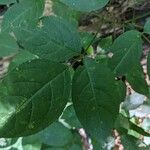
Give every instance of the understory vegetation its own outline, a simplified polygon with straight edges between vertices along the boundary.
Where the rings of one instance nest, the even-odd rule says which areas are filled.
[[[6,59],[9,64],[5,69],[7,70],[0,78],[0,150],[104,150],[150,150],[150,51],[150,2],[147,0],[47,0],[0,0],[0,13],[1,17],[0,26],[0,57],[4,64]]]

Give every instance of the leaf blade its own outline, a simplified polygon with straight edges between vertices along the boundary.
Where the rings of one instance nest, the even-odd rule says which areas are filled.
[[[6,13],[5,12],[4,18],[2,22],[2,26],[1,28],[2,32],[7,32],[11,31],[14,27],[19,26],[32,26],[36,24],[38,19],[42,14],[44,7],[44,0],[31,0],[33,1],[27,0],[22,0],[21,2],[16,4],[10,8],[9,9]]]
[[[33,60],[30,62],[24,63],[14,70],[10,72],[4,79],[1,84],[0,100],[1,106],[0,117],[1,115],[0,130],[0,137],[15,137],[32,134],[44,128],[57,119],[62,112],[66,104],[69,97],[70,91],[70,75],[67,67],[50,61],[42,60]],[[51,71],[47,71],[48,68],[51,68]],[[43,65],[45,66],[43,69]]]
[[[92,0],[94,1],[86,0],[60,0],[61,2],[69,6],[74,9],[78,10],[79,11],[85,11],[87,12],[97,10],[102,8],[110,1],[108,0]]]
[[[10,34],[3,34],[5,33],[2,34],[1,32],[0,37],[0,57],[4,57],[9,55],[13,55],[17,53],[19,48],[14,38],[9,35]]]
[[[149,18],[144,27],[144,32],[148,34],[150,34],[150,20]]]
[[[60,18],[56,17],[47,17],[43,19],[43,27],[34,32],[32,32],[33,34],[32,36],[30,32],[27,33],[28,37],[22,42],[24,47],[29,51],[34,54],[42,58],[47,59],[51,59],[49,60],[60,62],[65,61],[69,59],[74,56],[79,55],[81,51],[81,47],[80,38],[74,26],[71,25],[71,24],[64,20]],[[53,30],[50,29],[54,28],[53,29]]]
[[[99,64],[91,60],[86,59],[85,62],[85,67],[81,67],[77,70],[73,79],[73,84],[72,95],[74,107],[77,114],[78,118],[85,129],[93,136],[98,139],[102,142],[102,141],[106,140],[107,136],[109,136],[113,127],[114,120],[117,115],[119,111],[119,107],[120,103],[124,96],[119,96],[118,91],[113,74],[111,72],[105,65],[103,67],[103,64]],[[105,84],[103,84],[104,82],[105,80]],[[113,95],[112,93],[113,90]]]
[[[17,1],[15,0],[0,0],[0,4],[3,5],[14,3]]]

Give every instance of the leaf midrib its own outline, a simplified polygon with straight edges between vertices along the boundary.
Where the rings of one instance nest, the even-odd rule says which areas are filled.
[[[88,70],[88,66],[85,61],[85,68],[87,72],[88,77],[90,82],[90,85],[92,90],[94,103],[96,110],[100,109],[98,108],[98,104],[96,100],[97,99],[95,94],[93,85],[91,81],[92,81],[91,77],[90,76],[90,72]],[[98,116],[98,122],[101,123],[100,116],[99,118]],[[101,112],[98,111],[99,117],[100,115],[99,113]]]
[[[12,115],[8,114],[10,115],[5,116],[6,118],[9,117],[9,119],[13,119],[15,116],[17,114],[24,109],[34,96],[36,96],[37,92],[38,93],[43,89],[54,80],[59,76],[65,72],[66,70],[67,72],[67,67],[64,71],[57,75],[50,81],[44,84],[41,88],[37,90],[35,94],[33,95],[28,99],[26,98],[28,100],[22,103],[21,104],[19,108],[21,108],[19,110],[15,110],[15,112],[12,112]],[[8,118],[7,121],[8,123]],[[4,124],[5,126],[5,123]]]
[[[131,47],[130,45],[130,47],[126,53],[121,59],[117,65],[114,70],[115,73],[116,71],[120,66],[127,56],[132,50],[132,47],[134,47],[136,43],[134,43],[134,45],[133,43]]]

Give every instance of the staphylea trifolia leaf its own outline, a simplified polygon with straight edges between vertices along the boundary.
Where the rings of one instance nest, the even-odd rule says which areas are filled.
[[[35,134],[30,136],[24,137],[23,136],[22,141],[21,145],[23,149],[24,150],[40,150],[42,146],[42,143],[39,139],[38,134]],[[17,149],[19,150],[19,148]]]
[[[19,48],[14,38],[10,35],[6,33],[7,34],[3,33],[0,33],[0,57],[4,57],[9,55],[13,55],[17,53],[19,49]]]
[[[63,120],[73,128],[74,127],[78,129],[83,127],[82,126],[77,117],[73,106],[72,104],[68,106],[64,111],[61,117],[61,119],[65,119]]]
[[[109,67],[113,70],[117,77],[118,76],[126,76],[127,80],[131,85],[134,90],[138,92],[147,96],[149,96],[149,93],[148,86],[145,80],[142,68],[140,65],[140,60],[142,52],[142,44],[141,33],[137,31],[131,30],[132,31],[128,31],[119,36],[114,42],[110,49],[110,52],[111,50],[113,56],[109,60]]]
[[[24,26],[35,26],[38,21],[38,18],[42,15],[44,7],[44,0],[23,0],[18,3],[17,3],[8,9],[9,10],[5,13],[4,18],[2,22],[2,25],[1,30],[4,31],[11,31],[14,27],[19,26],[19,27]]]
[[[67,150],[83,150],[82,147],[81,140],[79,135],[77,131],[75,130],[70,129],[63,125],[63,124],[59,122],[55,122],[48,127],[39,133],[39,138],[42,143],[46,145],[50,149],[57,150],[57,148]]]
[[[67,128],[62,124],[58,122],[55,122],[52,124],[47,128],[43,130],[40,134],[40,138],[43,143],[50,146],[55,147],[63,147],[68,144],[73,137],[72,133],[70,132],[72,131]]]
[[[80,36],[82,45],[85,50],[87,50],[91,42],[92,44],[93,40],[95,37],[93,34],[85,32],[80,32]]]
[[[19,51],[19,52],[10,63],[9,66],[9,71],[10,71],[22,64],[28,61],[30,61],[34,59],[38,59],[39,58],[28,51],[24,50],[23,50]]]
[[[131,71],[137,64],[139,64],[140,59],[142,52],[142,46],[141,33],[133,30],[134,31],[128,31],[119,36],[114,42],[110,49],[110,52],[112,52],[112,59],[110,59],[110,61],[109,65],[116,74],[117,75],[125,75]]]
[[[99,43],[100,48],[101,48],[106,51],[110,51],[109,50],[111,46],[113,41],[112,36],[107,36],[109,37],[103,38],[101,39]]]
[[[28,41],[29,38],[34,37],[32,36],[36,33],[34,32],[37,32],[38,28],[33,28],[33,29],[26,26],[22,26],[22,27],[17,26],[13,28],[13,32],[17,40],[17,41],[21,48],[25,49],[25,42]]]
[[[104,7],[109,1],[110,0],[91,0],[93,1],[87,0],[60,0],[61,2],[67,5],[72,8],[77,10],[82,11],[88,12],[100,9]]]
[[[0,0],[0,4],[3,5],[14,3],[17,1],[15,0]]]
[[[80,54],[82,48],[81,47],[80,38],[74,26],[66,21],[58,17],[54,17],[50,16],[52,17],[45,17],[43,20],[43,27],[34,32],[25,30],[22,32],[27,35],[28,35],[27,38],[22,41],[23,46],[29,51],[34,54],[37,55],[42,58],[49,59],[54,61],[58,61],[58,62],[67,60],[72,57]],[[21,30],[20,32],[18,36],[19,38],[20,36],[22,40],[22,36],[20,34],[22,34]],[[30,34],[33,33],[32,35]]]
[[[134,137],[130,135],[122,135],[121,138],[121,143],[122,143],[125,150],[140,150],[140,149],[137,144],[137,139]]]
[[[40,132],[39,132],[36,134],[30,136],[24,137],[23,136],[22,143],[23,149],[28,150],[29,148],[35,150],[40,150],[41,148],[40,149],[41,145],[43,150],[49,149],[53,149],[54,150],[58,149],[71,150],[82,150],[82,146],[81,141],[79,134],[76,130],[71,129],[65,126],[61,123],[57,121],[56,121],[46,128]]]
[[[150,52],[149,52],[147,60],[147,72],[150,78]]]
[[[36,59],[38,60],[32,60],[31,62],[27,62],[23,64],[9,72],[5,78],[1,81],[0,86],[0,137],[15,137],[33,134],[34,133],[46,127],[57,119],[61,114],[68,100],[70,93],[70,73],[67,66],[46,60]]]
[[[149,90],[149,88],[145,79],[145,76],[144,75],[142,65],[141,67],[140,63],[132,69],[133,70],[129,72],[126,76],[126,78],[127,80],[135,91],[144,95],[148,97],[150,97]]]
[[[67,20],[71,23],[76,26],[78,26],[78,22],[80,14],[80,13],[72,9],[64,4],[58,0],[54,0],[53,3],[52,10],[53,8],[53,13],[58,16],[63,18],[63,19]]]
[[[72,96],[73,102],[74,107],[78,118],[79,118],[79,120],[83,126],[92,137],[96,138],[97,141],[102,144],[107,138],[111,133],[111,131],[114,125],[114,121],[119,111],[119,106],[121,102],[124,99],[125,95],[125,90],[124,85],[119,82],[115,81],[115,78],[113,74],[107,66],[103,64],[97,63],[94,60],[87,58],[84,61],[84,66],[78,68],[75,73],[73,80]]]
[[[148,19],[144,27],[144,32],[150,34],[150,19]]]
[[[117,129],[117,131],[121,134],[127,134],[128,130],[129,128],[130,130],[130,126],[129,119],[122,114],[121,113],[116,117],[115,124],[115,129]]]

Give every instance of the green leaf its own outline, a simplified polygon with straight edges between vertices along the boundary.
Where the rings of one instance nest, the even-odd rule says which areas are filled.
[[[58,147],[62,147],[68,144],[73,137],[71,131],[64,126],[60,123],[58,122],[56,122],[50,125],[50,126],[40,133],[41,141],[45,144],[51,146]]]
[[[92,43],[95,36],[93,34],[86,32],[81,32],[80,35],[82,46],[85,48],[83,49],[87,49],[89,47],[90,43]]]
[[[149,52],[147,60],[147,72],[150,78],[150,52]]]
[[[3,5],[14,3],[17,1],[15,0],[0,0],[0,4]]]
[[[61,2],[57,0],[54,0],[52,8],[53,9],[53,13],[58,16],[63,18],[64,19],[68,20],[69,22],[76,26],[78,26],[78,21],[80,14],[80,13],[72,9]]]
[[[0,124],[0,137],[18,137],[32,134],[43,129],[56,120],[61,114],[69,98],[70,94],[70,73],[68,68],[64,65],[52,62],[47,60],[43,60],[37,59],[38,60],[33,60],[22,64],[18,67],[8,73],[6,77],[1,81],[0,88],[0,119],[1,117]]]
[[[34,32],[37,32],[38,29],[37,28],[33,28],[33,29],[29,27],[26,26],[18,27],[19,26],[15,27],[14,26],[13,31],[18,42],[21,47],[25,49],[24,47],[25,43],[25,42],[29,40],[29,38],[34,37],[32,36],[36,33]]]
[[[5,13],[4,18],[2,22],[2,31],[9,31],[13,29],[14,27],[19,26],[28,26],[28,25],[32,26],[36,24],[38,20],[38,18],[42,15],[44,7],[44,0],[22,0],[21,2],[16,4],[8,9],[9,10]]]
[[[53,150],[61,149],[68,150],[82,150],[81,140],[79,136],[79,135],[76,130],[72,130],[66,127],[61,123],[60,122],[56,122],[54,123],[44,130],[39,133],[39,137],[40,141],[47,145],[47,147],[51,147],[48,149]]]
[[[144,95],[150,98],[149,89],[149,87],[145,79],[145,78],[142,67],[139,62],[139,65],[134,67],[126,76],[127,80],[135,91]]]
[[[83,126],[91,136],[95,137],[98,141],[99,142],[103,143],[106,138],[111,134],[111,130],[113,127],[115,118],[119,112],[119,107],[121,102],[124,98],[125,94],[125,89],[123,85],[116,81],[114,76],[110,70],[104,64],[96,63],[94,60],[90,59],[85,59],[84,64],[86,65],[83,67],[78,68],[76,72],[75,73],[73,80],[73,84],[72,97],[75,110],[77,114],[77,116],[79,120]]]
[[[83,150],[81,145],[73,144],[72,144],[69,150]]]
[[[30,136],[24,137],[23,136],[22,143],[23,150],[40,150],[42,146],[42,145],[41,141],[40,141],[38,136],[36,135],[32,135]]]
[[[66,150],[66,148],[48,148],[45,150]]]
[[[121,114],[119,114],[116,119],[115,124],[115,130],[116,128],[118,132],[119,130],[119,133],[123,134],[127,134],[128,130],[129,128],[130,130],[130,123],[128,119],[129,118],[127,118]]]
[[[34,34],[32,31],[33,35],[31,37],[29,32],[29,37],[25,39],[24,43],[23,43],[26,50],[28,50],[32,53],[39,56],[39,57],[52,60],[54,61],[58,61],[58,62],[67,60],[72,57],[80,54],[81,50],[81,47],[80,38],[74,26],[73,26],[64,20],[61,19],[57,17],[47,17],[43,19],[43,27],[36,32],[36,30]]]
[[[109,59],[109,67],[113,70],[116,75],[116,76],[120,76],[125,75],[127,79],[127,80],[131,85],[134,90],[139,93],[149,96],[149,91],[148,86],[145,80],[142,68],[140,65],[140,60],[142,52],[142,44],[141,33],[140,33],[137,31],[127,31],[116,39],[113,44],[111,48],[111,53],[112,51],[113,55],[111,59]]]
[[[139,64],[141,55],[142,53],[142,46],[141,33],[140,33],[137,31],[127,31],[116,39],[113,44],[111,48],[111,52],[113,53],[112,59],[110,59],[110,66],[114,72],[115,72],[117,76],[124,75],[125,75],[133,70],[136,65]]]
[[[14,38],[12,37],[8,34],[0,33],[0,57],[8,56],[9,55],[13,55],[17,53],[19,48]]]
[[[77,117],[74,109],[73,105],[68,106],[66,109],[65,109],[61,118],[65,120],[66,124],[67,123],[72,127],[78,128],[82,128],[82,126]]]
[[[146,23],[144,27],[144,32],[150,34],[150,18]]]
[[[60,0],[61,2],[67,5],[72,8],[77,10],[82,11],[88,12],[100,9],[104,7],[109,1],[110,0],[91,0],[93,1],[89,0]]]
[[[121,142],[123,145],[125,150],[139,150],[140,148],[136,145],[137,141],[137,139],[132,136],[128,135],[122,135],[121,138]]]
[[[108,51],[109,51],[111,46],[112,46],[112,36],[107,36],[109,37],[103,38],[101,39],[99,43],[99,45],[103,50]]]
[[[34,55],[27,51],[23,50],[19,52],[16,56],[11,62],[9,66],[9,71],[10,71],[22,64],[28,61],[30,61],[34,59],[38,59],[38,57]]]

